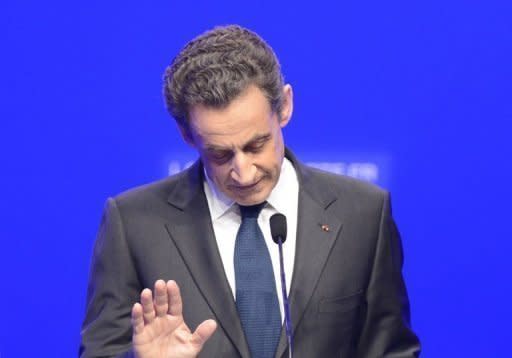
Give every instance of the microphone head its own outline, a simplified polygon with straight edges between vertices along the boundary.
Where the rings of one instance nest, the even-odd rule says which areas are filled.
[[[272,238],[275,243],[278,243],[280,238],[282,243],[284,243],[286,239],[287,233],[287,228],[286,217],[282,214],[278,213],[271,216],[270,220],[270,224],[271,234]]]

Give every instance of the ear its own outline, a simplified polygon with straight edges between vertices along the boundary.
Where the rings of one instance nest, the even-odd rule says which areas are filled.
[[[184,141],[190,146],[194,148],[195,148],[195,144],[192,137],[191,131],[189,125],[180,123],[177,124],[177,125],[181,135]]]
[[[291,119],[293,111],[293,92],[292,88],[290,84],[287,84],[283,86],[283,102],[280,119],[280,127],[283,128],[286,126]]]

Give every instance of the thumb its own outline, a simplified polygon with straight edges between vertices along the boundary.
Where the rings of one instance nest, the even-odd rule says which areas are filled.
[[[202,347],[205,342],[210,338],[215,331],[217,327],[217,323],[213,320],[209,319],[202,322],[196,329],[191,338],[191,343],[192,343],[200,347]]]

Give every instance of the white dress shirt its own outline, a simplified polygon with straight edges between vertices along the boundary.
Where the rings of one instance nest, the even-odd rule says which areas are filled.
[[[281,292],[282,288],[280,276],[280,266],[278,245],[272,240],[269,221],[271,216],[276,213],[280,213],[286,216],[287,222],[287,237],[283,247],[284,268],[286,276],[286,290],[289,295],[290,286],[293,270],[296,242],[299,185],[296,172],[290,161],[284,157],[282,165],[280,176],[276,185],[267,199],[267,204],[262,210],[258,218],[258,223],[262,231],[271,258],[282,320],[284,317],[284,311]],[[217,244],[226,276],[232,290],[233,295],[236,299],[236,287],[234,265],[234,253],[236,237],[241,221],[239,206],[217,189],[205,171],[204,187]]]

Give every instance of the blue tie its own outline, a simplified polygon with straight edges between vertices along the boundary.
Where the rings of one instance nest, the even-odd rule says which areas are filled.
[[[280,311],[271,259],[261,230],[257,221],[259,214],[266,202],[252,206],[240,206],[242,221],[236,238],[234,260],[236,287],[236,304],[244,332],[248,343],[252,358],[269,358],[274,357],[280,336],[281,326]]]

